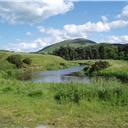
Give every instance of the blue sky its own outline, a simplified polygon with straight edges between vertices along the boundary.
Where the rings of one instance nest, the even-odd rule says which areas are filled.
[[[66,0],[68,1],[62,0],[54,0],[52,3],[51,0],[36,0],[33,2],[30,0],[24,0],[24,2],[15,2],[14,0],[10,0],[12,1],[0,2],[0,49],[5,49],[17,51],[35,51],[40,49],[48,45],[67,39],[81,38],[85,38],[93,40],[98,42],[121,43],[128,43],[128,1],[118,2],[111,1],[105,2],[97,2],[77,1],[77,2]]]

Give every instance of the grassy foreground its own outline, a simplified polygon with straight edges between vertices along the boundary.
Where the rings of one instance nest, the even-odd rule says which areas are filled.
[[[75,83],[61,84],[54,84],[56,83],[48,84],[40,83],[24,82],[16,80],[14,76],[17,76],[19,71],[21,73],[23,69],[18,69],[12,64],[7,61],[6,58],[11,55],[16,53],[4,52],[0,52],[0,128],[35,128],[40,125],[46,126],[42,128],[128,128],[128,88],[127,83],[123,83],[123,84],[115,79],[105,80],[103,79],[93,80],[93,82],[86,84]],[[23,57],[28,57],[32,59],[32,64],[29,68],[36,71],[41,70],[49,70],[56,69],[65,68],[72,65],[78,65],[79,61],[76,62],[69,62],[59,57],[50,55],[30,54],[18,53]],[[126,76],[128,72],[127,63],[126,61],[122,61],[108,60],[111,65],[109,68],[103,70],[99,73],[105,74],[106,72],[110,75],[111,74],[119,74]],[[95,62],[95,60],[91,61],[81,61],[80,63],[90,64]]]
[[[101,79],[85,85],[85,84],[70,83],[68,84],[46,84],[26,82],[20,82],[16,80],[10,80],[0,79],[0,127],[3,128],[34,128],[39,125],[43,125],[47,128],[127,128],[128,126],[128,86],[125,85],[116,80],[112,80],[106,81]]]

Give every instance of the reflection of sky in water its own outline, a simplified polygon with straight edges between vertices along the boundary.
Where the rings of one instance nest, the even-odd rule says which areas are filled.
[[[88,77],[83,77],[71,76],[67,76],[65,75],[70,74],[74,72],[77,72],[83,69],[85,66],[78,66],[80,67],[76,66],[78,67],[67,68],[69,69],[57,70],[44,72],[34,73],[33,76],[32,81],[35,82],[44,82],[48,83],[47,82],[49,83],[54,82],[54,83],[73,82],[81,82],[83,83],[88,82],[90,81]]]

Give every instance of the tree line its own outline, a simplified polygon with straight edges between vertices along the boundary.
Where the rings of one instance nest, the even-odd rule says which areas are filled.
[[[53,54],[59,56],[63,57],[65,59],[70,60],[74,60],[91,59],[121,59],[128,60],[128,44],[95,44],[97,45],[93,45],[85,47],[81,47],[75,48],[70,46],[60,47],[60,48],[53,51]]]

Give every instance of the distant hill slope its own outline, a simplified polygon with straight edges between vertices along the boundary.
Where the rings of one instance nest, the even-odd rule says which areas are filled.
[[[95,42],[87,39],[79,38],[77,39],[67,40],[61,41],[63,42],[56,43],[46,47],[36,53],[51,53],[56,49],[60,48],[62,46],[66,46],[79,47],[83,47],[91,45],[95,45],[97,43]]]

